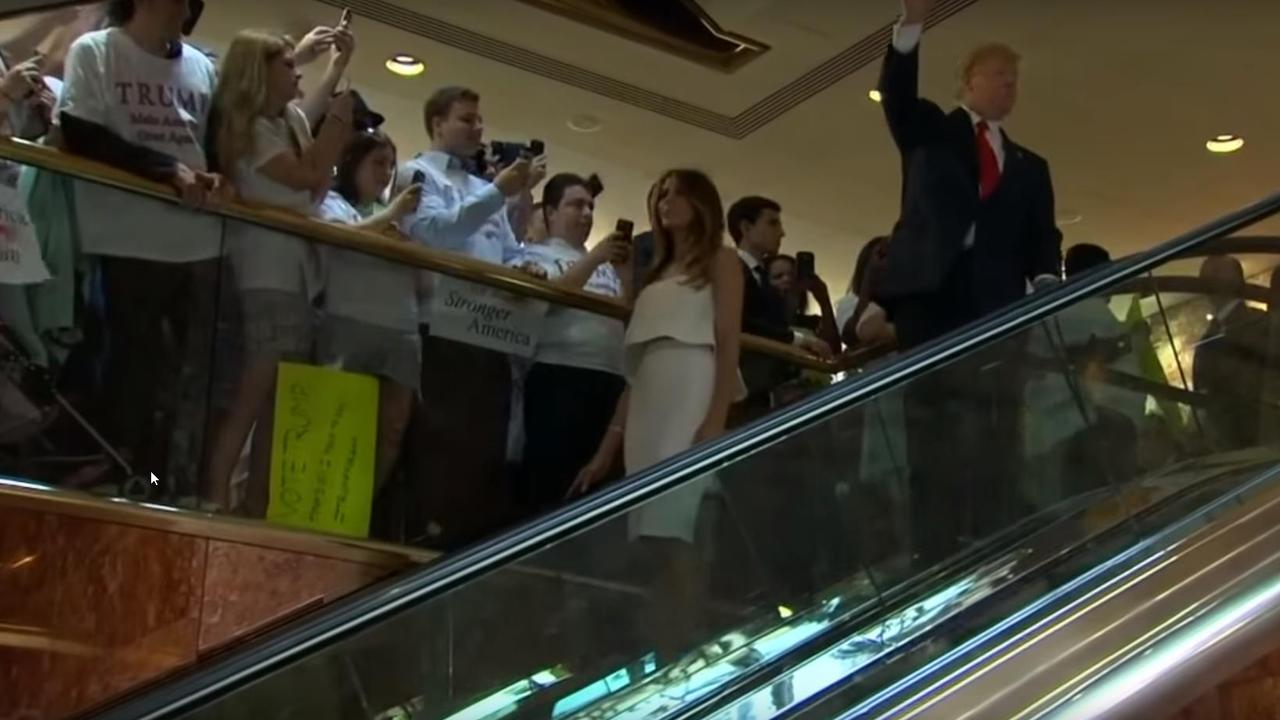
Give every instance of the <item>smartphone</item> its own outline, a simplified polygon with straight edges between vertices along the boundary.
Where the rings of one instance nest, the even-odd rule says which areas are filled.
[[[622,235],[626,242],[631,243],[634,226],[632,221],[625,219],[618,219],[615,230],[618,234]]]
[[[424,183],[426,178],[424,171],[418,169],[412,174],[411,184],[416,185],[420,185]]]
[[[536,158],[544,154],[545,152],[545,146],[543,141],[538,139],[534,139],[530,141],[528,148],[531,155]]]
[[[350,8],[345,8],[342,13],[338,26],[338,28],[346,29],[350,27],[353,18],[353,14]]]
[[[811,252],[799,252],[796,254],[797,276],[800,279],[808,279],[815,276],[815,255]]]

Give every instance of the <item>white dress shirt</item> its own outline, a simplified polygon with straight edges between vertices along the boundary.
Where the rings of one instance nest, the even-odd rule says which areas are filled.
[[[920,42],[923,31],[923,24],[904,24],[900,22],[895,27],[892,43],[895,51],[904,54],[914,51]],[[1000,171],[1004,171],[1006,154],[1004,144],[1004,135],[1000,121],[987,120],[986,137],[996,157]],[[976,221],[969,229],[964,240],[963,247],[967,250],[974,246],[976,239]],[[965,105],[960,106],[968,113],[976,134],[976,125],[984,119]],[[1043,278],[1058,279],[1051,275],[1036,276],[1037,282]],[[1028,282],[1028,294],[1033,290],[1030,282]]]
[[[416,171],[422,171],[424,176],[422,197],[417,210],[399,222],[401,230],[412,239],[429,247],[454,252],[494,264],[505,265],[518,261],[521,250],[510,224],[503,194],[496,186],[467,172],[460,159],[442,152],[432,151],[417,156],[408,162],[401,171],[401,177],[408,178]],[[431,273],[424,272],[420,302],[420,319],[429,323]]]
[[[761,261],[748,252],[739,247],[737,250],[738,255],[751,271],[751,275],[756,282],[760,285],[761,279],[758,273],[763,266]]]

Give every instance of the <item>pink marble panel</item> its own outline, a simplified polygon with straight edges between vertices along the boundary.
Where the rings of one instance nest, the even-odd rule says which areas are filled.
[[[199,651],[203,653],[281,623],[374,582],[390,572],[387,568],[223,541],[213,540],[209,544]]]
[[[89,707],[193,661],[196,655],[207,539],[59,515],[0,507],[0,689],[0,717],[60,718]]]

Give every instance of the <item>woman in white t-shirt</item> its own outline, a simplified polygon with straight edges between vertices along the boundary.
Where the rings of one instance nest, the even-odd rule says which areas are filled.
[[[362,253],[331,247],[324,248],[325,285],[324,318],[321,324],[317,349],[320,362],[354,372],[374,375],[380,378],[380,390],[375,480],[380,489],[396,461],[422,373],[417,294],[418,271],[414,267]],[[388,206],[381,202],[396,173],[396,148],[390,138],[380,131],[355,134],[349,143],[338,166],[335,189],[328,194],[321,207],[322,219],[407,239],[395,232],[395,223],[417,209],[421,195],[422,185],[413,185],[398,194]]]
[[[234,38],[223,61],[214,101],[217,123],[215,130],[219,165],[228,175],[242,200],[314,216],[331,183],[334,167],[350,133],[354,100],[349,93],[338,96],[329,105],[321,130],[313,142],[307,117],[297,104],[300,76],[296,68],[293,44],[284,37],[258,31],[243,31]],[[278,362],[311,360],[314,334],[313,302],[321,290],[320,260],[314,245],[301,238],[252,225],[227,223],[228,245],[244,317],[244,367],[231,405],[210,454],[209,479],[215,505],[227,506],[229,478],[251,429],[254,433],[246,501],[249,516],[266,515],[272,407]]]

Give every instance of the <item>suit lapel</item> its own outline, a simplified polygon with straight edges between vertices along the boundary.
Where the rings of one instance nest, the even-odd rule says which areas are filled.
[[[1001,131],[1005,153],[1004,167],[1002,173],[1001,186],[1011,180],[1016,183],[1016,178],[1025,167],[1026,161],[1025,152],[1021,146],[1014,142],[1003,129]]]

